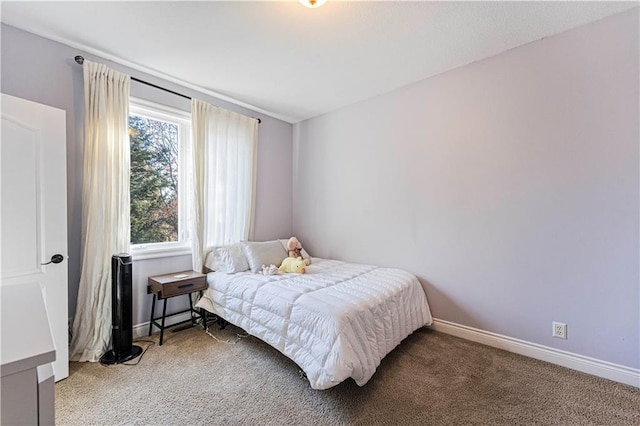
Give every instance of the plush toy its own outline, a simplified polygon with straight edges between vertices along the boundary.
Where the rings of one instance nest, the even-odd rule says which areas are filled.
[[[277,269],[281,273],[302,273],[302,274],[306,273],[306,266],[304,262],[301,257],[294,258],[292,257],[288,257],[283,260],[281,266]]]
[[[288,256],[294,258],[302,257],[302,245],[296,237],[292,237],[288,240],[287,244]],[[304,259],[305,266],[309,266],[311,262],[310,259]]]
[[[278,268],[274,265],[272,264],[268,266],[263,264],[262,267],[262,274],[265,275],[274,275],[278,273]]]

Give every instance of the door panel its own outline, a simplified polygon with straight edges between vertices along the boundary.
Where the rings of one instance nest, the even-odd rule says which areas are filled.
[[[40,134],[36,129],[32,129],[3,117],[2,124],[2,155],[4,160],[2,164],[2,196],[4,201],[2,211],[2,239],[11,242],[12,247],[2,251],[2,275],[4,278],[32,274],[42,272],[39,263],[39,248],[41,244],[39,240],[40,214],[38,167],[39,163],[38,152],[41,141]],[[11,182],[20,182],[17,185]]]
[[[2,95],[2,139],[0,152],[1,172],[1,251],[0,272],[2,284],[21,283],[32,281],[39,281],[45,300],[56,351],[56,360],[53,365],[56,381],[68,377],[68,285],[66,191],[66,136],[65,111],[3,94]],[[53,254],[63,254],[64,261],[57,264],[42,265],[50,260]],[[29,307],[25,306],[25,319],[28,315]]]

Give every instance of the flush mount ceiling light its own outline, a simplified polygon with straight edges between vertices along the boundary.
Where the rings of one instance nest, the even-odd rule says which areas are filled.
[[[323,5],[328,0],[299,0],[301,4],[309,8],[317,8]]]

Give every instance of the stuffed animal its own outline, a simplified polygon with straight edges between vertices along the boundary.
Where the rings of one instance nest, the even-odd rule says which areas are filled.
[[[292,237],[288,240],[287,244],[288,256],[294,258],[302,257],[302,245],[296,237]],[[309,258],[303,260],[306,266],[309,266],[311,262]]]
[[[263,264],[262,267],[262,274],[265,275],[274,275],[278,273],[278,268],[274,265],[272,264],[268,266]]]
[[[283,260],[281,266],[277,269],[281,273],[302,273],[302,274],[306,273],[306,266],[304,262],[301,257],[294,258],[292,257],[288,257]]]

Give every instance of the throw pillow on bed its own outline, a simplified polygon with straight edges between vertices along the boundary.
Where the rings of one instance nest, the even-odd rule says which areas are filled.
[[[258,242],[241,242],[243,248],[250,268],[253,273],[257,273],[261,271],[262,265],[270,265],[272,264],[279,267],[284,259],[287,257],[287,253],[284,248],[278,240],[272,240],[274,241]]]
[[[229,274],[246,271],[249,269],[249,265],[242,249],[240,245],[235,244],[229,246],[215,247],[207,256],[205,263],[206,267],[214,271],[224,272]]]

